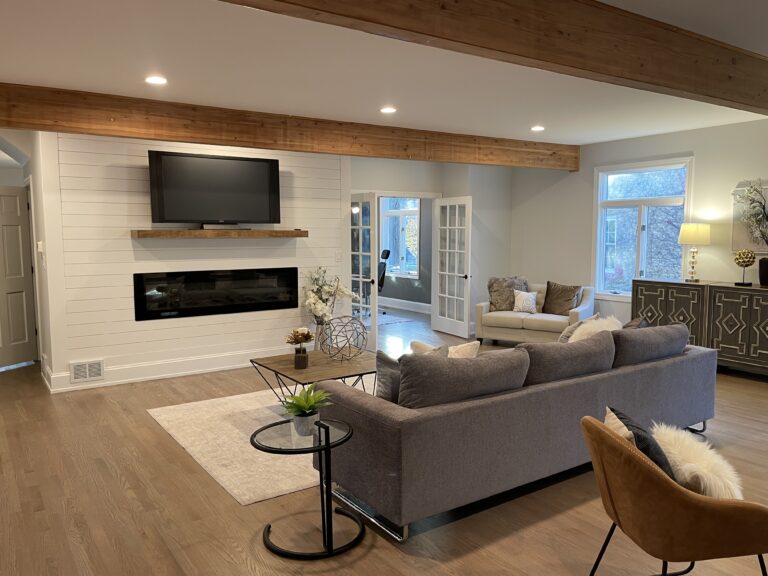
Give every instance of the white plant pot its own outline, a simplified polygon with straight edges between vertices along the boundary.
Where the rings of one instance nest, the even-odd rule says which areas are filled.
[[[307,416],[293,416],[293,425],[296,432],[299,436],[311,436],[314,432],[316,428],[315,424],[319,419],[319,413]]]

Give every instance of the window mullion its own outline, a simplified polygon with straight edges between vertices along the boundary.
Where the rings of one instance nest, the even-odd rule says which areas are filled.
[[[647,205],[641,203],[638,207],[638,240],[636,248],[637,250],[637,260],[636,277],[645,277],[646,271],[646,256],[647,234]]]

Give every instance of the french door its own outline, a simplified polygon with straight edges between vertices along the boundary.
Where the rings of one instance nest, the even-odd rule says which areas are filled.
[[[469,337],[470,331],[471,280],[470,257],[472,211],[471,196],[434,200],[435,211],[433,219],[432,267],[433,271],[432,288],[432,312],[431,325],[433,330],[449,333],[465,338]]]
[[[375,193],[361,193],[351,195],[351,277],[352,291],[357,297],[352,303],[352,314],[364,323],[368,332],[368,348],[376,351],[377,343],[377,324],[378,266],[376,204]]]

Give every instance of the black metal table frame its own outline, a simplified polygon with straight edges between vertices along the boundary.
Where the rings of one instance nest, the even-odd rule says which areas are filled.
[[[284,376],[274,370],[257,363],[257,359],[251,359],[250,362],[261,378],[269,387],[280,403],[284,402],[288,396],[296,394],[300,385],[303,387],[312,383],[304,383],[298,382],[286,376],[284,381]],[[348,379],[355,378],[350,387],[355,388],[359,383],[364,392],[367,392],[365,385],[364,377],[370,374],[374,374],[373,392],[375,392],[376,382],[376,371],[338,378],[336,378],[346,384]],[[278,385],[276,389],[262,371],[262,368],[272,373]],[[292,381],[292,385],[288,382],[286,380]]]
[[[321,506],[323,550],[318,552],[302,552],[289,550],[276,545],[271,540],[270,535],[272,526],[270,522],[263,529],[263,542],[266,548],[276,555],[297,560],[313,560],[327,558],[338,555],[351,549],[361,542],[365,534],[365,527],[361,518],[351,512],[339,507],[335,508],[335,513],[352,519],[358,525],[358,531],[354,538],[339,547],[334,547],[332,495],[331,449],[345,442],[352,436],[353,430],[349,426],[349,434],[342,439],[334,443],[330,442],[330,428],[325,422],[319,421],[314,424],[318,427],[318,443],[311,448],[303,449],[278,449],[263,445],[256,441],[257,434],[268,428],[284,424],[290,420],[283,420],[258,429],[251,435],[251,443],[254,448],[265,452],[277,454],[303,454],[317,452],[319,457],[320,498]]]

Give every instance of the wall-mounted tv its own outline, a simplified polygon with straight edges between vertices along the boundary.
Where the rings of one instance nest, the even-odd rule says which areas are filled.
[[[280,223],[279,160],[190,154],[149,150],[149,157],[152,221],[159,223],[238,224],[245,223]]]

